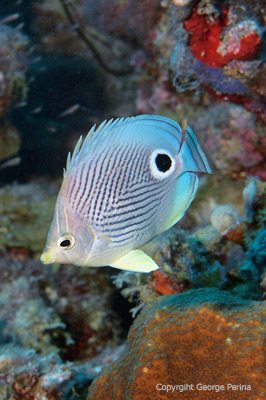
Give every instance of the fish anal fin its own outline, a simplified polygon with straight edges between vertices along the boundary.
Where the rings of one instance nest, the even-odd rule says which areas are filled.
[[[158,265],[154,262],[154,260],[141,250],[134,250],[109,265],[111,266],[122,270],[138,272],[143,272],[147,273],[159,269]]]

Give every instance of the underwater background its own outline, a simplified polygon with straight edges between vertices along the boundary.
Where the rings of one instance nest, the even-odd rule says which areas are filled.
[[[62,400],[237,399],[266,399],[266,127],[266,49],[265,32],[266,6],[264,0],[73,0],[0,0],[0,400]],[[161,268],[149,274],[121,271],[110,268],[82,268],[70,265],[42,265],[39,259],[45,244],[68,152],[72,151],[80,135],[84,137],[94,123],[98,125],[105,119],[131,116],[141,114],[165,115],[181,123],[188,122],[211,159],[215,170],[215,174],[200,177],[199,190],[190,208],[179,223],[146,246],[145,250]]]

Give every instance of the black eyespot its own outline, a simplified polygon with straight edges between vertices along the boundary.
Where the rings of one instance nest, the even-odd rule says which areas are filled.
[[[62,247],[68,247],[72,244],[71,243],[69,239],[66,239],[64,240],[60,243],[61,248]]]
[[[171,158],[166,154],[158,154],[155,159],[155,162],[157,167],[160,172],[166,172],[171,168],[172,162]]]

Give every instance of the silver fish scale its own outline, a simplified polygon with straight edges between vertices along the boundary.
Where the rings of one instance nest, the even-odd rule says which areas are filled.
[[[143,235],[145,230],[154,223],[154,219],[163,198],[167,194],[171,179],[158,180],[153,178],[149,169],[149,157],[152,151],[147,145],[140,145],[129,143],[123,144],[111,147],[96,155],[94,159],[85,161],[72,170],[67,182],[68,203],[73,211],[86,219],[92,229],[95,227],[96,231],[106,235],[117,245],[123,245],[134,237]]]

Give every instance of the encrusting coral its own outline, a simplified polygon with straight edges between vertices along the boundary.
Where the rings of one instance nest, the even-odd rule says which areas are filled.
[[[92,384],[89,390],[88,400],[143,400],[168,398],[173,400],[184,399],[201,399],[252,400],[266,398],[266,375],[264,345],[266,337],[266,308],[264,303],[241,300],[232,296],[228,293],[211,289],[200,289],[177,295],[164,296],[157,299],[142,312],[133,323],[128,338],[126,350],[119,360],[101,372]],[[194,387],[182,392],[181,388],[171,392],[163,391],[163,385],[180,385],[186,382]],[[199,382],[205,385],[213,385],[211,390],[203,390],[198,387]]]

